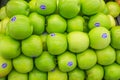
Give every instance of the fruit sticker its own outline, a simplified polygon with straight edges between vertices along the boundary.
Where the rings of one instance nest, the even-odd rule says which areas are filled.
[[[7,66],[6,62],[5,64],[4,62],[2,65],[2,68],[6,68]]]
[[[72,66],[73,64],[74,63],[70,61],[69,63],[68,61],[68,66]]]
[[[102,38],[107,38],[107,33],[103,33],[102,36]]]
[[[11,20],[13,23],[16,19],[16,17],[13,17]]]
[[[40,5],[40,8],[43,10],[47,9],[46,8],[46,6],[44,5]]]
[[[53,33],[49,35],[54,36],[56,35]]]
[[[98,22],[94,24],[96,25],[94,26],[99,27],[100,25],[100,23]]]

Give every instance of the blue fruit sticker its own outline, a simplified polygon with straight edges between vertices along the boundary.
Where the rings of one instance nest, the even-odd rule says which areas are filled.
[[[96,25],[94,26],[99,27],[100,25],[100,23],[98,22],[94,24]]]
[[[68,66],[72,66],[73,64],[74,63],[70,61],[69,63],[68,61]]]
[[[46,6],[44,5],[40,5],[40,8],[43,10],[47,9],[46,8]]]
[[[103,33],[102,36],[102,38],[107,38],[107,33]]]
[[[7,66],[6,62],[5,64],[4,62],[2,65],[2,68],[6,68]]]
[[[16,17],[13,17],[11,20],[13,23],[16,19]]]
[[[55,36],[55,33],[52,33],[49,35],[54,36]]]

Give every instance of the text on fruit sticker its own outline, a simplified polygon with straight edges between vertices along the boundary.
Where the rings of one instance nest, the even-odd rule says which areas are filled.
[[[6,68],[7,66],[6,62],[5,64],[4,62],[2,65],[2,68]]]
[[[16,19],[16,17],[13,17],[11,20],[13,23]]]
[[[49,35],[54,36],[55,36],[55,33],[52,33]]]
[[[47,9],[46,8],[46,6],[44,5],[40,5],[40,8],[43,10]]]
[[[102,38],[107,38],[107,33],[103,33],[102,36]]]
[[[68,61],[68,66],[72,66],[73,64],[74,63],[70,61],[69,63]]]
[[[96,25],[94,26],[99,27],[100,25],[100,23],[98,22],[94,24]]]

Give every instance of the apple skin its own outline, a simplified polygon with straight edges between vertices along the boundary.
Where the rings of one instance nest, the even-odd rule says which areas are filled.
[[[68,43],[68,48],[71,52],[78,53],[85,51],[89,46],[89,38],[87,34],[88,33],[78,31],[74,31],[69,33],[68,33],[67,37]]]
[[[68,77],[66,72],[64,72],[60,71],[57,67],[55,69],[49,72],[48,73],[48,80],[68,80]]]
[[[120,75],[120,65],[116,63],[113,63],[113,64],[105,66],[104,67],[105,74],[104,77],[105,80],[119,80],[120,78],[119,73]]]
[[[85,50],[85,51],[78,54],[77,53],[77,58],[78,66],[80,69],[84,69],[84,70],[92,68],[97,62],[97,57],[95,51],[91,49],[89,49]]]
[[[91,68],[87,70],[86,71],[87,76],[86,80],[102,80],[104,75],[104,70],[102,66],[97,64]]]
[[[7,16],[11,18],[12,16],[20,14],[18,15],[22,14],[20,15],[26,15],[27,16],[28,15],[30,10],[29,11],[29,6],[27,2],[23,0],[13,0],[9,1],[6,5],[6,10]]]
[[[30,14],[29,17],[30,21],[33,26],[33,34],[38,35],[42,34],[45,30],[45,17],[41,15],[37,14],[39,13],[34,12]]]
[[[73,53],[66,51],[68,52],[64,52],[63,54],[57,56],[58,64],[59,69],[63,72],[67,72],[71,71],[76,68],[77,64],[76,55]]]

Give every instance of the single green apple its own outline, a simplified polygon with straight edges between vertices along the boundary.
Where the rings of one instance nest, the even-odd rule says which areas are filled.
[[[89,46],[89,38],[87,34],[88,33],[78,31],[74,31],[69,33],[68,33],[67,37],[68,43],[68,48],[71,52],[78,53],[85,51]]]
[[[49,16],[48,16],[47,20],[47,24],[46,29],[48,33],[64,33],[65,32],[67,27],[67,23],[66,20],[59,15],[58,14],[54,14]]]
[[[61,54],[65,52],[67,48],[67,40],[65,35],[60,33],[52,33],[48,35],[47,38],[47,44],[48,52],[53,55],[57,55]]]
[[[61,71],[57,68],[55,68],[55,69],[49,72],[48,73],[48,80],[68,80],[68,78],[67,73]]]
[[[10,73],[9,75],[8,73],[8,80],[28,80],[28,74],[26,73],[20,73],[16,71],[13,69]]]
[[[26,73],[30,72],[33,68],[33,59],[22,54],[16,58],[13,59],[13,65],[15,70],[20,73]]]
[[[75,68],[75,69],[69,72],[68,73],[69,80],[85,80],[85,74],[84,70],[77,68]]]
[[[46,72],[42,72],[35,68],[30,72],[29,73],[29,80],[47,80],[47,73]]]
[[[51,55],[49,52],[45,51],[41,54],[42,55],[36,58],[35,59],[35,66],[36,66],[38,70],[45,72],[51,71],[52,70],[56,67],[56,63],[55,56]]]
[[[87,77],[86,80],[102,80],[104,75],[104,70],[102,66],[97,64],[91,68],[87,70],[86,69],[86,73]]]
[[[37,57],[41,55],[43,50],[43,47],[42,42],[40,36],[34,35],[30,36],[29,38],[22,40],[22,44],[21,45],[23,54],[29,57]]]
[[[92,68],[97,62],[97,57],[95,51],[91,49],[88,49],[83,52],[78,54],[77,53],[77,57],[78,67],[81,69],[86,69],[84,70]]]
[[[77,64],[76,55],[73,53],[66,51],[68,52],[64,52],[63,54],[57,56],[58,64],[59,69],[63,72],[67,72],[71,71],[76,68]]]
[[[7,59],[0,55],[0,80],[2,80],[2,78],[7,76],[10,72],[12,69],[12,61],[9,59]]]

